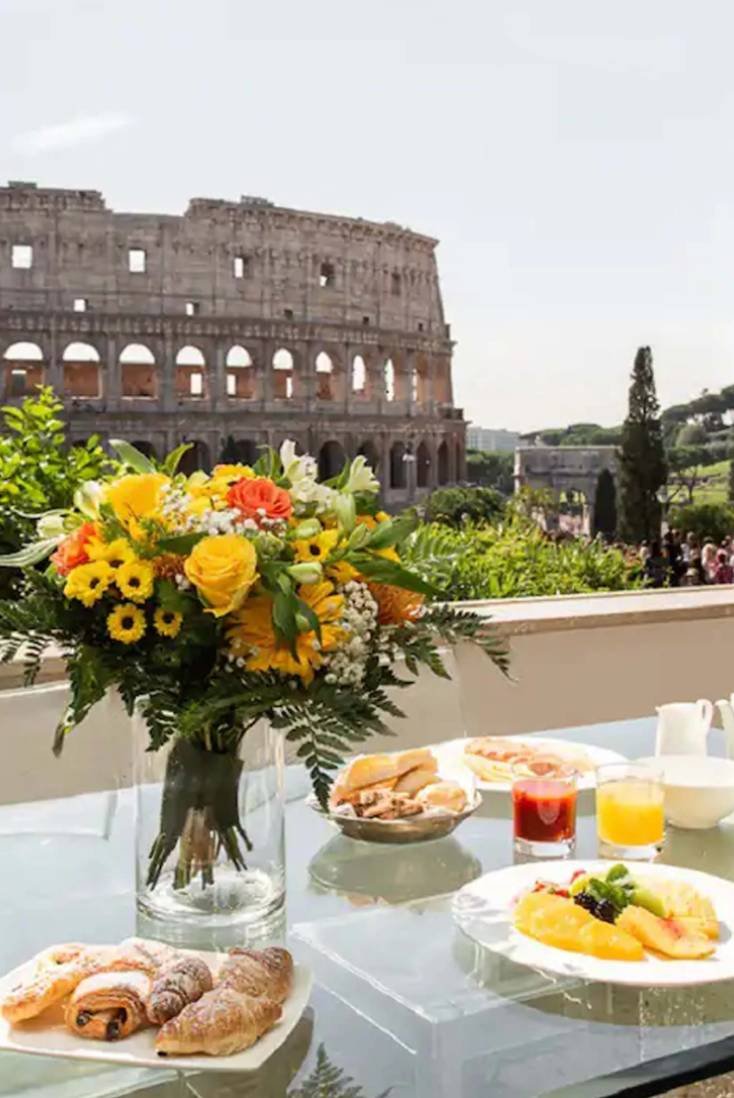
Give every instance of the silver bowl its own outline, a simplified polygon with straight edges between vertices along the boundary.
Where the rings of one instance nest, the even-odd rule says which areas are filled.
[[[353,839],[366,842],[394,844],[403,844],[429,841],[445,837],[453,832],[461,823],[475,812],[482,802],[481,794],[475,792],[473,801],[460,813],[430,813],[394,820],[368,819],[349,816],[323,810],[313,795],[307,797],[307,805],[335,826],[345,835]]]

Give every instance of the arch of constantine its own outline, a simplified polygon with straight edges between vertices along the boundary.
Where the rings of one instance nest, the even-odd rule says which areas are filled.
[[[64,401],[72,439],[125,437],[158,457],[184,440],[194,445],[186,459],[190,467],[207,467],[222,458],[252,460],[262,444],[277,446],[288,436],[318,457],[323,475],[334,475],[346,458],[362,452],[375,465],[388,501],[400,504],[465,475],[465,420],[453,403],[450,332],[444,318],[433,239],[392,224],[291,210],[246,195],[238,201],[192,199],[183,216],[113,212],[98,191],[40,188],[29,182],[0,187],[0,401],[19,400],[40,383],[50,384]]]
[[[594,507],[597,485],[600,474],[606,469],[617,482],[618,473],[617,446],[548,446],[538,445],[516,448],[515,453],[514,482],[516,492],[524,487],[552,490],[556,496],[582,496],[584,500],[584,522],[588,532],[594,529]]]

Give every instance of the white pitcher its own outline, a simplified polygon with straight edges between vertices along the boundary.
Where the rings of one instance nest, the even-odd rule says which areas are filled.
[[[725,741],[727,754],[730,758],[734,758],[734,692],[729,699],[720,699],[716,703],[720,715],[725,737]]]
[[[656,755],[707,755],[707,738],[713,716],[713,704],[705,698],[691,703],[670,703],[657,708],[658,717],[655,752]],[[734,711],[732,711],[732,725],[734,729]]]

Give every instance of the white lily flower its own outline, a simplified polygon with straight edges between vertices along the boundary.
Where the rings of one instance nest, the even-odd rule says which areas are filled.
[[[99,506],[104,500],[106,493],[106,487],[98,482],[90,480],[83,483],[74,493],[74,506],[88,519],[92,520],[97,518],[99,514]]]
[[[50,512],[44,515],[37,521],[36,528],[39,539],[44,540],[49,540],[53,538],[63,538],[65,531],[64,512]]]
[[[296,442],[289,439],[283,442],[280,449],[280,458],[282,463],[284,476],[289,480],[294,488],[303,481],[315,481],[318,474],[318,466],[316,460],[311,455],[296,455]]]
[[[340,525],[346,533],[351,533],[354,527],[356,519],[356,509],[353,495],[346,492],[337,493],[332,503],[332,508],[335,512]]]
[[[379,491],[379,482],[375,476],[364,455],[357,455],[351,464],[347,481],[344,487],[344,491],[349,493],[366,492],[375,493]]]

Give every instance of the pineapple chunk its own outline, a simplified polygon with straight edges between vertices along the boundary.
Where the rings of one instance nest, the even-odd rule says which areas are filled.
[[[529,893],[518,902],[514,914],[514,925],[521,932],[540,941],[544,944],[565,950],[579,952],[600,958],[627,961],[644,961],[644,951],[635,937],[617,927],[600,921],[570,899],[543,892]]]
[[[619,916],[616,926],[634,937],[647,948],[652,950],[658,954],[673,959],[700,959],[711,955],[715,949],[715,944],[701,933],[694,932],[683,921],[673,917],[661,918],[642,908],[630,904]]]

